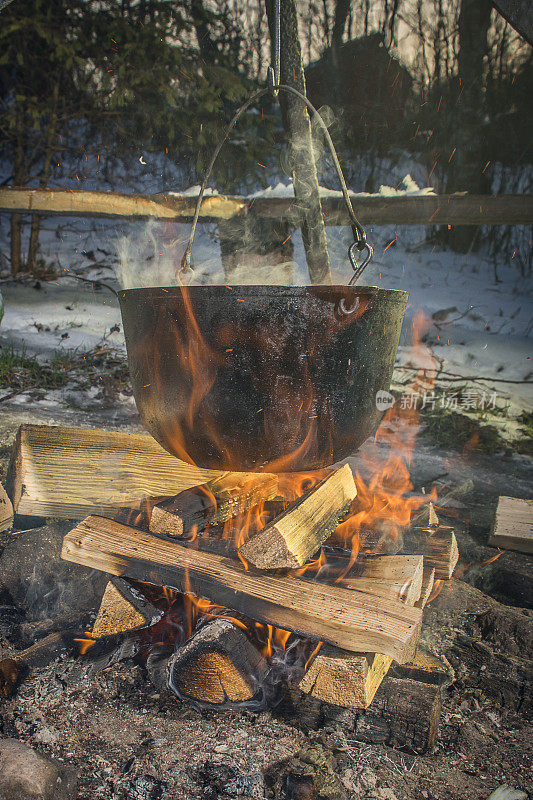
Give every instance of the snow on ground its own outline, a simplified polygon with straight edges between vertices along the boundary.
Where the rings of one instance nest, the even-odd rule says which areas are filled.
[[[426,339],[439,364],[441,386],[451,393],[463,384],[449,378],[474,379],[478,392],[497,392],[498,406],[509,406],[512,416],[533,408],[533,367],[531,359],[532,311],[531,281],[523,278],[513,259],[498,265],[499,282],[495,283],[493,263],[483,252],[464,255],[431,246],[425,240],[425,228],[419,226],[369,228],[368,239],[375,247],[375,257],[359,283],[406,290],[410,295],[395,374],[396,383],[405,383],[419,364],[420,354],[410,347],[410,330],[416,312],[421,310],[430,321]],[[40,243],[43,262],[54,266],[60,276],[35,288],[35,279],[15,283],[8,278],[9,216],[0,214],[0,267],[5,277],[0,286],[6,302],[5,316],[0,328],[0,344],[36,354],[42,359],[50,358],[54,352],[81,352],[103,345],[123,354],[124,343],[118,302],[110,291],[76,281],[71,273],[119,287],[116,274],[126,286],[170,285],[179,265],[189,231],[187,224],[152,221],[140,222],[50,217],[44,220]],[[197,281],[204,283],[225,283],[215,225],[199,224],[193,254]],[[328,240],[335,283],[347,283],[352,275],[346,251],[351,241],[349,228],[328,228]],[[308,280],[301,234],[297,230],[292,237],[294,248],[294,284],[305,284]],[[382,187],[379,193],[411,195],[432,193],[432,188],[421,189],[408,174],[401,188]],[[279,183],[261,196],[287,196],[293,186]],[[48,399],[61,404],[62,389]],[[24,394],[12,402],[24,403]],[[194,195],[199,187],[191,187],[189,194]],[[130,406],[131,397],[123,400]]]

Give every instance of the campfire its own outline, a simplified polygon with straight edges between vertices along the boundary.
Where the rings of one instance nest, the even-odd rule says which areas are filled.
[[[95,624],[75,640],[81,657],[87,658],[114,642],[129,642],[155,682],[197,708],[270,709],[298,696],[351,709],[368,709],[393,662],[417,668],[428,655],[418,647],[423,608],[451,576],[459,556],[453,528],[440,524],[433,505],[436,494],[414,494],[407,467],[418,429],[412,411],[393,407],[387,412],[367,456],[365,476],[348,465],[304,472],[238,471],[209,472],[165,454],[149,437],[133,434],[27,427],[20,431],[11,465],[11,485],[19,511],[59,502],[51,480],[49,496],[32,497],[32,488],[42,483],[39,475],[61,462],[63,473],[83,476],[84,488],[75,480],[70,498],[60,500],[76,504],[76,487],[86,498],[92,489],[95,511],[108,500],[105,515],[90,513],[64,537],[61,558],[108,574]],[[438,708],[433,690],[422,715],[418,703],[411,704],[418,747],[430,748],[436,739]],[[194,426],[200,400],[205,394],[206,366],[198,363],[192,373],[188,426]],[[300,434],[310,451],[319,452],[318,430],[312,418]],[[99,486],[99,476],[86,467],[92,462],[100,473],[107,462],[115,485]],[[172,442],[186,442],[192,432],[174,428]],[[207,351],[196,343],[192,349],[199,360]],[[406,710],[395,719],[398,726],[404,725]],[[277,463],[291,464],[291,455],[286,455]],[[187,323],[194,339],[198,326]],[[307,411],[315,403],[311,389]]]
[[[455,624],[472,625],[472,602],[482,630],[499,631],[509,620],[494,618],[494,600],[485,607],[477,596],[439,622],[438,640],[447,644],[435,647],[435,626],[425,630],[422,611],[434,598],[463,596],[452,578],[460,554],[452,522],[454,492],[440,497],[430,481],[428,492],[415,492],[409,470],[419,428],[415,410],[392,402],[371,442],[367,442],[354,467],[347,463],[291,472],[287,470],[306,453],[326,453],[334,437],[325,441],[310,411],[321,404],[308,384],[307,428],[298,416],[296,448],[253,471],[211,469],[165,450],[148,434],[24,425],[17,434],[9,470],[7,490],[18,515],[42,515],[82,520],[63,529],[51,556],[46,550],[47,570],[54,559],[66,569],[81,569],[86,582],[79,593],[94,592],[81,607],[97,609],[80,628],[80,615],[66,615],[63,630],[44,634],[33,645],[0,661],[0,692],[7,698],[58,654],[68,640],[81,667],[100,671],[136,663],[154,689],[193,713],[275,714],[306,730],[331,724],[347,726],[354,742],[384,743],[418,755],[432,751],[437,744],[443,690],[467,665],[483,691],[514,692],[511,706],[517,711],[523,706],[524,675],[513,661],[502,673],[502,654],[479,657],[476,641],[460,633],[450,646]],[[191,374],[188,410],[167,434],[172,442],[192,442],[207,389],[195,386],[209,370],[199,365]],[[412,390],[430,389],[433,371],[420,342],[421,319],[416,319],[414,342],[423,365]],[[299,797],[287,789],[316,754],[295,765],[276,797]],[[509,541],[508,507],[502,504],[500,541]],[[212,453],[221,452],[215,424],[211,418]],[[56,586],[38,597],[63,591],[61,577]],[[140,703],[149,688],[138,688]],[[30,573],[40,572],[31,557]],[[523,620],[511,622],[520,633]],[[482,563],[497,561],[501,551]]]

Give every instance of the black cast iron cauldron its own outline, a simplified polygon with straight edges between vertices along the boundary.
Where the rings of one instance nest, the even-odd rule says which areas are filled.
[[[328,466],[354,451],[375,429],[382,415],[375,402],[378,391],[389,389],[408,293],[353,285],[372,257],[372,249],[356,216],[327,125],[308,99],[300,92],[275,80],[274,85],[257,91],[237,110],[212,156],[199,193],[187,245],[177,277],[180,284],[191,283],[191,251],[204,193],[216,158],[239,118],[256,100],[275,89],[299,98],[311,113],[325,136],[337,174],[355,240],[347,252],[354,271],[349,286],[183,286],[124,290],[119,295],[135,401],[145,427],[166,450],[199,466],[237,470],[266,469],[279,472]]]
[[[280,286],[192,286],[123,290],[119,295],[135,401],[145,427],[166,450],[199,466],[239,470],[268,469],[279,472],[327,466],[355,451],[375,429],[383,413],[376,406],[377,392],[389,389],[408,293],[371,287],[331,286],[290,287]],[[341,298],[352,313],[338,313]]]

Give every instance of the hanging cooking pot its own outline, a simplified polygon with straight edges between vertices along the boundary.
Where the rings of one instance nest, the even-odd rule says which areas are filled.
[[[184,285],[191,274],[191,250],[202,199],[212,167],[222,145],[243,111],[269,90],[259,90],[238,110],[213,156],[200,191],[187,247],[178,276],[180,286],[131,289],[119,292],[134,398],[144,426],[166,450],[201,467],[241,470],[266,469],[279,472],[325,467],[356,450],[376,428],[384,412],[378,407],[380,392],[389,390],[408,293],[353,285],[371,258],[372,250],[356,217],[327,127],[310,102],[292,87],[274,87],[301,97],[322,128],[336,167],[355,239],[348,252],[354,274],[348,286],[204,286]]]

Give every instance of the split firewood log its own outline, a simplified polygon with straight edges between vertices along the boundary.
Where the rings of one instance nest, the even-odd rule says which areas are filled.
[[[21,515],[48,516],[70,519],[81,519],[91,513],[107,513],[111,515],[124,506],[139,507],[141,499],[147,495],[171,497],[186,489],[205,483],[222,474],[218,471],[199,468],[181,461],[164,450],[150,435],[129,432],[39,425],[22,425],[17,434],[13,448],[6,483],[6,490],[13,504],[15,512]],[[237,480],[246,481],[248,473],[237,473]]]
[[[533,554],[533,500],[530,500],[501,496],[498,502],[494,524],[488,544],[501,548],[514,550],[528,554]]]
[[[293,687],[290,694],[292,710],[291,719],[308,729],[322,729],[326,726],[340,726],[350,739],[373,744],[385,744],[413,753],[422,754],[433,749],[437,740],[442,703],[440,685],[387,675],[379,686],[371,706],[367,708],[346,708],[326,702],[305,694]]]
[[[8,530],[12,527],[14,515],[13,506],[3,486],[0,483],[0,533]]]
[[[425,567],[435,568],[435,578],[449,580],[452,576],[459,557],[457,542],[453,527],[440,525],[437,527],[413,528],[403,534],[403,542],[402,553],[408,554],[419,554],[424,556]]]
[[[220,706],[225,704],[251,701],[261,690],[263,680],[268,670],[267,662],[245,633],[233,620],[219,618],[209,621],[200,627],[171,657],[168,663],[168,686],[179,698],[203,704]]]
[[[392,555],[364,558],[358,559],[346,577],[339,581],[338,585],[352,590],[363,591],[403,601],[409,606],[415,605],[421,595],[424,570],[424,557],[415,555]]]
[[[151,626],[161,619],[164,612],[151,604],[137,589],[124,579],[116,577],[112,577],[106,586],[97,617],[92,630],[92,638],[97,639],[103,637]]]
[[[383,744],[417,753],[424,753],[433,749],[436,743],[442,704],[440,686],[417,681],[387,676],[381,685],[371,706],[358,716],[355,725],[354,736],[357,740],[375,744]]]
[[[339,519],[348,509],[357,492],[353,476],[348,464],[333,472],[307,492],[278,516],[260,532],[248,540],[239,550],[242,557],[259,569],[297,568],[305,564],[331,534],[337,525]]]
[[[348,708],[368,708],[393,661],[390,656],[378,653],[351,653],[325,644],[318,653],[300,682],[299,689],[317,699]],[[356,562],[355,571],[358,577],[342,579],[339,585],[356,591],[364,586],[375,593],[400,598],[408,606],[412,606],[418,601],[421,591],[424,560],[422,556],[400,556],[367,557]],[[374,579],[376,586],[371,586]]]
[[[245,571],[241,563],[220,555],[198,551],[102,517],[90,516],[75,528],[64,538],[62,558],[112,574],[190,592],[259,621],[359,652],[380,651],[400,661],[408,660],[414,655],[421,625],[421,610],[407,607],[400,601],[299,579],[289,575],[256,574],[251,570]]]
[[[154,504],[150,516],[150,530],[155,533],[181,537],[189,537],[191,533],[203,530],[206,526],[221,523],[255,506],[276,496],[278,488],[277,476],[262,474],[244,474],[227,472],[207,483],[184,491],[173,497]]]

